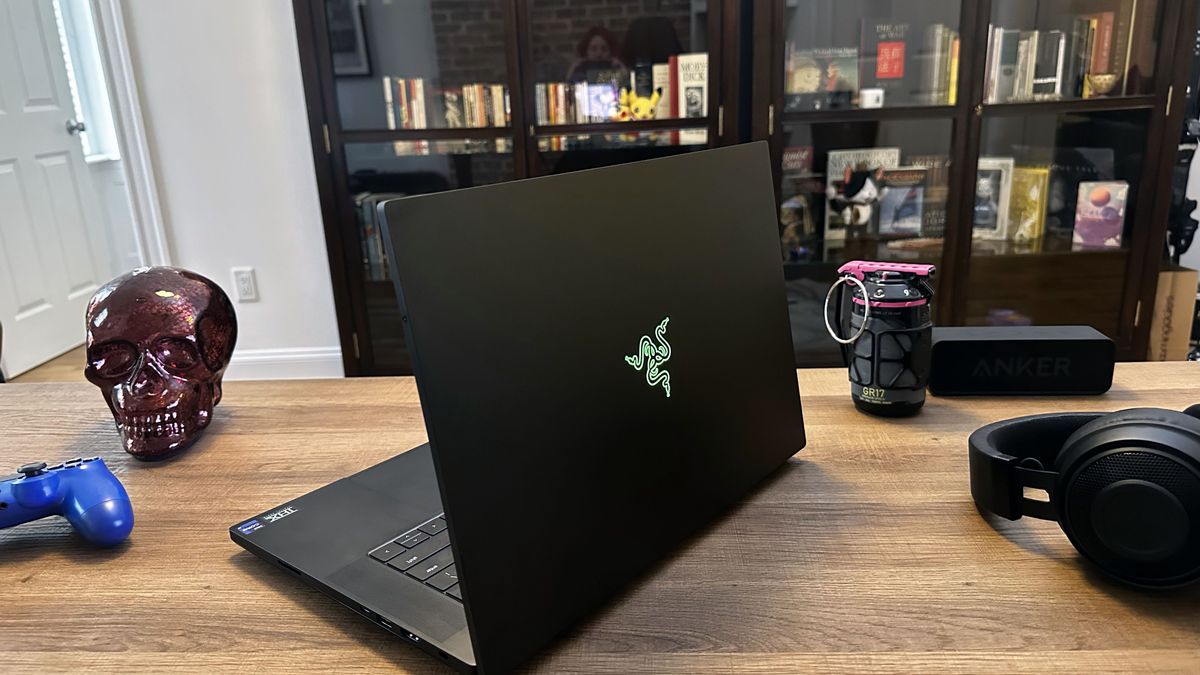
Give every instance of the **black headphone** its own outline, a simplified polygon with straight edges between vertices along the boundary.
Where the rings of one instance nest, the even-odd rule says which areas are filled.
[[[1117,579],[1134,585],[1158,588],[1180,586],[1200,579],[1200,403],[1182,412],[1151,408],[1137,408],[1110,413],[1066,413],[1035,415],[997,422],[978,429],[969,437],[970,489],[978,509],[1012,520],[1027,516],[1056,521],[1083,556]],[[1031,500],[1023,494],[1026,487],[1047,491],[1050,501]]]

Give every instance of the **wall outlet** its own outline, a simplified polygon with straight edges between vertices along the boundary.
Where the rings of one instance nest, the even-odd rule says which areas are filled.
[[[256,302],[260,299],[255,275],[255,271],[253,267],[232,267],[231,271],[233,279],[235,301],[240,303],[251,302]]]

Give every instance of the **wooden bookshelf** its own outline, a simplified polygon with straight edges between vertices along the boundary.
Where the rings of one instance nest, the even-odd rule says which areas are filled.
[[[709,122],[705,119],[669,119],[622,122],[535,125],[531,135],[537,136],[548,135],[602,134],[623,134],[681,129],[708,128]]]
[[[858,108],[783,112],[778,118],[784,123],[856,122],[868,122],[899,119],[920,119],[953,117],[956,111],[956,107],[945,105],[936,106],[906,106],[866,109]]]
[[[757,140],[770,143],[784,234],[783,210],[802,184],[824,185],[828,153],[857,148],[900,146],[903,159],[944,157],[944,182],[930,203],[945,213],[943,231],[908,250],[889,249],[887,237],[816,244],[800,259],[781,259],[792,298],[793,325],[812,342],[795,350],[799,365],[836,365],[837,351],[821,341],[819,303],[839,264],[849,255],[936,263],[940,269],[935,307],[938,324],[986,322],[989,309],[1018,304],[1034,323],[1059,315],[1097,326],[1115,338],[1121,358],[1140,358],[1145,352],[1166,216],[1173,151],[1183,117],[1195,3],[1185,0],[683,0],[416,0],[293,0],[309,123],[346,373],[352,376],[410,372],[392,287],[368,244],[370,197],[461,188]],[[1123,245],[1115,251],[1069,251],[1070,246],[1037,250],[972,239],[979,157],[1048,154],[1083,137],[1140,159],[1120,162],[1112,171],[1131,186]],[[1043,15],[1108,11],[1133,6],[1127,61],[1138,61],[1137,77],[1124,76],[1122,96],[989,104],[985,95],[990,25],[1042,31]],[[571,80],[582,38],[595,25],[603,25],[614,35],[609,56],[629,58],[634,45],[648,54],[707,53],[707,115],[623,122],[548,123],[538,115],[537,85]],[[936,36],[958,39],[957,75],[927,100],[884,97],[884,107],[863,108],[859,92],[823,109],[798,109],[785,83],[787,55],[808,47],[855,47],[863,58],[864,19],[942,27]],[[449,126],[433,102],[424,128],[387,128],[381,77],[422,78],[435,98],[470,82],[500,86],[508,95],[508,108],[494,126]],[[784,171],[784,153],[810,145],[810,170]],[[702,142],[671,143],[675,132],[703,131]],[[1092,297],[1074,275],[1095,275]],[[1050,307],[1073,302],[1073,311],[1057,315]],[[634,41],[634,24],[649,32]],[[825,228],[824,220],[813,217],[812,228]]]
[[[898,252],[868,240],[830,244],[819,237],[792,249],[812,259],[786,263],[794,325],[820,320],[803,281],[818,287],[833,282],[836,266],[853,256],[937,263],[939,270],[936,322],[943,325],[987,324],[990,311],[1010,311],[1034,324],[1054,321],[1091,324],[1114,338],[1121,359],[1144,359],[1163,242],[1175,144],[1182,120],[1180,96],[1187,88],[1187,62],[1194,36],[1196,3],[1183,0],[758,0],[753,3],[753,54],[750,137],[771,143],[781,214],[801,196],[818,233],[826,224],[819,218],[826,198],[783,169],[785,152],[809,153],[819,185],[825,188],[822,159],[832,152],[869,147],[902,148],[902,167],[909,156],[942,155],[947,161],[945,227],[927,248]],[[1060,153],[1093,146],[1109,152],[1108,176],[1080,180],[1124,181],[1130,185],[1120,248],[1072,251],[1071,234],[1038,248],[975,238],[974,225],[979,179],[990,175],[977,170],[980,157],[1014,158],[1014,167],[1061,166]],[[877,56],[865,53],[865,37],[872,22],[900,24],[909,31],[906,67],[922,69],[920,40],[939,24],[950,28],[959,42],[953,104],[883,100],[886,107],[787,111],[791,81],[789,54],[813,58],[845,45],[860,47],[859,61]],[[1021,38],[1063,30],[1065,46],[1074,37],[1062,29],[1079,16],[1098,16],[1112,12],[1112,54],[1123,54],[1126,68],[1110,96],[1073,97],[1060,74],[1058,99],[988,103],[989,41],[996,27],[1018,31]],[[797,344],[797,363],[835,365],[837,355],[817,338],[811,345]],[[1073,207],[1078,184],[1065,179],[1049,188],[1067,187],[1064,197]],[[1095,40],[1079,51],[1082,59],[1092,59]],[[1127,40],[1118,46],[1115,35],[1123,30]]]
[[[1127,96],[1074,100],[1006,103],[985,103],[982,110],[983,116],[996,115],[1024,116],[1031,114],[1082,114],[1110,110],[1127,110],[1152,109],[1159,103],[1154,95]]]

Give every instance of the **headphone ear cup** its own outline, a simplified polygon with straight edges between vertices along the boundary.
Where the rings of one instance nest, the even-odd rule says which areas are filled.
[[[1083,425],[1066,440],[1055,462],[1059,474],[1055,496],[1061,527],[1081,553],[1108,573],[1134,585],[1157,587],[1177,586],[1200,579],[1200,419],[1180,412],[1153,408],[1140,408],[1116,412]]]

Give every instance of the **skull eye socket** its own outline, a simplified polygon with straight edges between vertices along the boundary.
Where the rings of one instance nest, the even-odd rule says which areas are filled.
[[[177,338],[164,338],[155,344],[155,357],[167,370],[177,374],[183,374],[195,367],[199,362],[199,356],[195,346],[189,341]]]
[[[103,378],[113,379],[122,377],[128,374],[132,369],[136,360],[137,354],[133,346],[123,342],[112,342],[90,348],[88,356],[90,365],[97,374]]]

